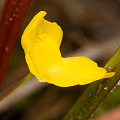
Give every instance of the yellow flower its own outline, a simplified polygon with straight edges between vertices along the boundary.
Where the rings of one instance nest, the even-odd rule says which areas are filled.
[[[22,36],[22,40],[21,43],[25,53],[25,58],[31,73],[36,76],[39,81],[42,82],[46,82],[54,84],[61,87],[67,87],[76,85],[80,84],[81,85],[87,84],[100,79],[104,78],[108,78],[114,76],[114,72],[106,73],[107,72],[104,68],[98,67],[96,63],[88,58],[80,56],[76,57],[69,57],[65,58],[61,57],[61,54],[59,49],[62,39],[63,34],[62,30],[58,24],[54,22],[52,23],[44,19],[45,14],[47,13],[45,11],[41,11],[34,17],[26,28]]]

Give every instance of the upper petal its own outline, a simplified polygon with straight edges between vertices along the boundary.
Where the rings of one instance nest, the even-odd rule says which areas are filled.
[[[57,43],[60,46],[62,40],[63,32],[59,25],[57,23],[53,22],[53,23],[48,21],[44,19],[44,17],[46,14],[46,12],[44,11],[42,11],[40,12],[34,16],[34,17],[26,28],[22,36],[22,38],[21,42],[22,46],[24,49],[25,53],[29,50],[31,45],[36,38],[37,38],[39,34],[45,33],[52,37]]]

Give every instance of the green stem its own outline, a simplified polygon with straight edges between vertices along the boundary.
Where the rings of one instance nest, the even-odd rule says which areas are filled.
[[[113,78],[104,79],[97,81],[89,85],[85,92],[83,94],[78,100],[69,112],[65,117],[64,120],[86,120],[90,119],[90,118],[96,109],[102,102],[107,96],[110,92],[116,85],[120,78],[120,47],[117,52],[115,54],[109,61],[105,66],[105,69],[108,71],[113,71],[115,72],[115,76],[111,77]]]
[[[20,86],[30,79],[33,75],[30,73],[29,73],[26,77],[19,82],[13,86],[7,91],[0,96],[0,101],[1,101],[5,98],[15,90]]]

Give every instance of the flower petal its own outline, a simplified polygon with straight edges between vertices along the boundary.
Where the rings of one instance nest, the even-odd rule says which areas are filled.
[[[41,75],[42,77],[43,75],[47,70],[56,65],[60,64],[61,60],[61,55],[60,53],[58,44],[48,35],[46,34],[40,34],[37,39],[33,42],[31,47],[29,51],[26,54],[26,60],[29,68],[32,74],[33,74],[39,79],[41,79]],[[33,71],[33,67],[34,65],[34,69]]]
[[[67,87],[77,85],[78,83],[76,81],[75,75],[74,77],[73,74],[72,75],[69,71],[68,72],[66,68],[60,65],[57,66],[54,66],[50,69],[47,70],[42,79],[42,81],[40,79],[40,82],[47,82],[53,84],[57,86],[63,87]]]
[[[72,57],[70,58],[63,58],[63,63],[57,66],[55,66],[50,69],[48,69],[48,70],[43,78],[43,82],[46,82],[54,84],[61,87],[67,87],[76,85],[81,84],[79,85],[84,85],[92,82],[103,78],[106,73],[106,70],[104,68],[98,67],[96,63],[88,58],[82,57]],[[108,73],[112,75],[107,77],[112,77],[113,75],[113,73]]]
[[[98,67],[97,64],[97,63],[86,57],[80,56],[74,56],[76,57],[71,57],[63,58],[63,60],[67,65],[68,63],[76,65],[77,67],[81,67],[81,65],[84,66],[91,67],[89,66],[94,67]]]
[[[37,38],[39,34],[45,33],[52,37],[57,43],[60,46],[62,39],[63,33],[61,28],[58,24],[54,22],[52,23],[48,21],[43,18],[46,14],[46,12],[44,11],[42,11],[40,12],[34,16],[34,17],[26,28],[22,36],[22,39],[21,43],[24,49],[25,53],[30,49],[30,47],[35,39]]]

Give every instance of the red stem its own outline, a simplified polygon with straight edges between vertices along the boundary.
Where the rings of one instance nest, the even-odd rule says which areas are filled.
[[[21,28],[22,24],[23,21],[27,10],[29,6],[31,0],[6,0],[0,23],[0,87],[1,85],[5,75],[10,58],[18,36]]]

